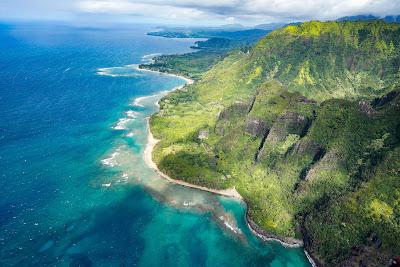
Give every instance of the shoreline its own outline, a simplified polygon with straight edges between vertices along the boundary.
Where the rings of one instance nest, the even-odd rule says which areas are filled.
[[[183,80],[187,83],[178,87],[180,88],[175,88],[167,92],[172,92],[172,91],[180,89],[187,85],[190,85],[194,83],[194,80],[191,79],[187,77],[176,74],[162,72],[149,69],[145,68],[140,68],[140,64],[135,64],[136,70],[141,71],[147,72],[164,75],[175,77]]]
[[[235,188],[220,190],[200,186],[172,178],[160,170],[152,158],[152,153],[155,147],[160,140],[155,139],[151,131],[150,122],[150,118],[147,118],[148,132],[148,136],[146,146],[143,154],[145,163],[158,174],[169,182],[182,186],[200,190],[222,196],[234,198],[244,202],[246,206],[245,219],[247,225],[252,233],[262,240],[279,242],[283,246],[287,248],[299,248],[304,247],[303,241],[295,239],[291,240],[287,240],[281,237],[269,234],[259,227],[249,216],[249,208],[244,199]],[[186,81],[184,85],[171,89],[168,93],[184,88],[186,85],[190,85],[194,83],[194,80],[180,75],[168,73],[142,68],[137,65],[137,70],[144,71],[176,77]],[[312,267],[318,266],[308,251],[304,249],[305,254]],[[158,100],[155,104],[159,107]]]
[[[175,184],[204,191],[220,195],[222,196],[235,198],[243,201],[243,197],[239,194],[235,188],[220,190],[200,186],[172,178],[166,174],[161,171],[155,163],[152,158],[152,151],[156,145],[160,140],[155,139],[151,131],[149,120],[149,118],[147,119],[148,131],[148,138],[146,146],[144,152],[144,159],[146,164],[153,169],[162,177],[168,181]],[[180,75],[162,72],[139,67],[137,64],[137,70],[171,76],[182,79],[186,82],[184,85],[175,87],[167,92],[169,93],[183,88],[187,85],[190,85],[194,83],[194,80]],[[159,107],[158,102],[154,103]]]
[[[249,208],[247,207],[245,216],[246,218],[247,223],[251,231],[260,238],[264,240],[265,241],[274,241],[278,242],[283,246],[289,248],[299,248],[304,247],[304,244],[302,240],[300,240],[293,238],[284,238],[271,234],[268,233],[259,227],[250,217],[249,212]]]
[[[150,128],[149,119],[147,120],[148,126],[148,139],[147,144],[144,151],[144,159],[147,165],[156,171],[158,174],[169,182],[179,185],[208,192],[220,195],[222,196],[235,198],[241,200],[243,200],[242,196],[239,194],[235,188],[220,190],[200,186],[179,180],[174,179],[164,173],[160,170],[152,159],[152,152],[155,146],[160,140],[155,139],[151,132]]]

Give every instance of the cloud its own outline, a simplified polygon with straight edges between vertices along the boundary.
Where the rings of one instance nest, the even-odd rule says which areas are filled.
[[[129,1],[112,1],[108,0],[106,1],[83,1],[76,4],[80,12],[113,15],[111,14],[122,15],[130,15],[130,16],[151,18],[167,20],[175,20],[182,21],[211,18],[212,14],[204,11],[201,9],[190,7],[183,7],[171,5],[163,5],[159,3],[144,3]]]
[[[390,15],[400,13],[400,1],[388,0],[284,0],[204,0],[200,1],[190,0],[129,0],[116,1],[106,0],[96,0],[92,1],[84,1],[79,3],[78,7],[87,12],[120,12],[146,16],[151,16],[165,18],[171,18],[174,13],[176,18],[189,19],[210,19],[230,21],[232,17],[238,20],[265,20],[278,21],[319,19],[321,20],[334,19],[342,16],[364,14],[371,14],[379,16]]]
[[[344,16],[364,14],[370,14],[379,16],[400,14],[400,0],[394,0],[67,0],[62,1],[46,0],[32,0],[28,2],[24,0],[2,0],[0,7],[0,17],[5,17],[10,15],[26,17],[36,17],[57,16],[61,14],[68,15],[73,18],[84,17],[86,13],[99,18],[113,16],[117,19],[121,17],[127,18],[178,23],[209,24],[233,22],[248,24],[263,22],[299,21],[312,19],[327,20]]]

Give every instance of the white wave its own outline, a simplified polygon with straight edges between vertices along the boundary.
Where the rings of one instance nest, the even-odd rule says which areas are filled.
[[[225,220],[224,216],[219,216],[219,219],[224,223],[225,227],[237,234],[241,233],[241,230],[237,227],[233,226],[230,224],[229,223],[229,222]]]
[[[134,119],[130,118],[120,118],[117,123],[116,126],[112,127],[114,130],[126,130],[126,125]]]
[[[122,175],[122,179],[125,183],[129,178],[129,175],[127,173],[123,173]]]
[[[131,65],[127,65],[120,67],[98,68],[97,71],[97,75],[115,77],[134,77],[141,76],[143,75],[138,72],[138,68],[137,64],[129,64]]]
[[[114,154],[113,152],[109,158],[104,158],[106,159],[101,160],[102,164],[109,167],[114,167],[118,165],[117,160],[116,162],[116,158],[119,154],[119,152],[114,152]]]
[[[126,133],[126,137],[133,137],[135,134],[135,132],[131,132],[127,134]]]
[[[184,201],[183,204],[183,206],[193,206],[196,204],[193,202]]]
[[[152,95],[138,97],[134,99],[130,105],[132,106],[141,107],[145,107],[143,103],[150,99],[157,97],[162,96],[168,93],[170,91],[164,90]]]
[[[151,53],[153,54],[148,54],[143,56],[141,61],[144,63],[153,63],[154,61],[153,59],[154,57],[162,55],[161,53]]]
[[[98,68],[97,71],[97,75],[108,76],[114,77],[117,75],[113,75],[111,71],[112,68]]]
[[[130,110],[124,113],[130,118],[137,118],[138,114],[138,113],[132,110]]]
[[[225,221],[224,223],[226,227],[235,233],[238,233],[237,228],[236,228],[232,226],[227,222]]]
[[[139,97],[135,99],[134,100],[131,104],[131,106],[142,107],[144,107],[144,105],[140,104],[142,100],[143,97]]]
[[[153,53],[151,54],[147,54],[142,57],[143,59],[150,58],[161,55],[161,53]]]

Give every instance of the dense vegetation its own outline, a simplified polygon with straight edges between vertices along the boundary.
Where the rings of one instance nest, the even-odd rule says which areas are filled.
[[[200,51],[178,55],[164,55],[158,56],[153,59],[153,63],[147,64],[142,64],[138,67],[158,71],[171,73],[176,74],[196,80],[200,79],[204,73],[210,69],[214,65],[221,60],[227,55],[228,51],[224,50],[217,50],[213,51],[207,50],[200,50]]]
[[[143,64],[139,67],[153,70],[171,73],[181,75],[198,81],[203,75],[207,71],[214,65],[225,57],[229,53],[236,49],[241,50],[245,50],[258,41],[267,34],[269,30],[250,29],[246,30],[240,30],[204,29],[184,30],[175,29],[175,31],[168,31],[150,32],[149,35],[160,36],[171,38],[210,38],[202,41],[196,41],[192,49],[197,49],[200,51],[179,55],[164,55],[153,58],[153,62],[149,64]]]
[[[390,257],[400,254],[400,89],[400,26],[379,21],[361,22],[310,22],[299,25],[292,25],[270,33],[251,49],[232,52],[203,75],[195,84],[170,94],[160,102],[160,112],[151,118],[151,128],[156,138],[161,139],[152,156],[162,171],[178,179],[213,188],[236,188],[248,203],[250,216],[257,224],[270,233],[284,237],[302,238],[307,248],[321,264],[329,266],[357,266],[361,263],[374,266],[386,265]]]
[[[225,38],[221,38],[217,37],[219,38],[211,38],[204,41],[197,41],[195,42],[195,46],[193,46],[190,48],[197,49],[206,49],[213,50],[228,49],[237,46],[237,44],[229,39]]]

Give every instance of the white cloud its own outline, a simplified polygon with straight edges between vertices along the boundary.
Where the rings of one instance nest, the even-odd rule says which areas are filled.
[[[294,20],[327,19],[334,19],[342,16],[364,14],[371,14],[380,16],[400,13],[400,1],[390,0],[283,0],[201,0],[203,1],[195,0],[130,0],[115,1],[107,0],[82,1],[77,6],[83,11],[90,12],[127,13],[158,18],[172,18],[188,20],[209,20],[207,19],[230,21],[234,19],[238,21],[250,20],[255,21],[259,20],[282,21]]]
[[[119,1],[104,0],[100,1],[84,1],[77,3],[77,6],[81,12],[94,13],[119,14],[139,16],[159,18],[166,19],[180,19],[184,20],[191,19],[195,19],[207,17],[207,14],[203,11],[199,9],[182,7],[178,7],[170,5],[163,5],[148,3],[136,3],[132,1]]]
[[[1,0],[0,9],[0,18],[9,16],[22,17],[54,17],[60,14],[74,18],[90,13],[101,19],[101,16],[113,16],[117,19],[121,17],[127,18],[132,17],[136,19],[142,18],[148,20],[169,22],[167,21],[198,24],[210,24],[232,22],[245,23],[295,21],[318,19],[322,20],[333,19],[344,16],[364,14],[370,14],[379,16],[400,14],[400,0],[56,0]]]

